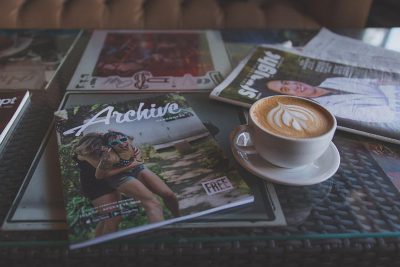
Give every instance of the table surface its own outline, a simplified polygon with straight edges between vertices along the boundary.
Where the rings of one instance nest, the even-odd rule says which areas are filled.
[[[400,146],[343,132],[338,131],[333,140],[341,155],[341,162],[338,172],[330,179],[318,185],[297,187],[280,185],[274,185],[288,223],[288,226],[270,227],[186,228],[161,229],[133,238],[114,241],[120,244],[151,244],[155,242],[169,244],[173,243],[179,245],[201,242],[254,242],[310,240],[328,239],[332,242],[343,239],[353,238],[367,240],[371,238],[385,238],[397,240],[400,236]],[[85,43],[78,43],[71,53],[47,90],[32,91],[31,103],[13,133],[0,156],[0,219],[4,220],[19,189],[52,122],[53,113],[58,107],[65,92],[65,88],[79,59]],[[223,31],[222,35],[233,63],[237,62],[253,46],[260,43],[273,43],[291,40],[295,46],[300,46],[309,40],[316,32],[312,31],[278,30],[264,31]],[[65,229],[48,231],[0,231],[0,246],[7,247],[34,246],[66,246],[68,243]],[[396,29],[367,29],[363,30],[345,30],[337,32],[369,43],[399,50],[400,31]],[[222,103],[214,104],[223,107]]]

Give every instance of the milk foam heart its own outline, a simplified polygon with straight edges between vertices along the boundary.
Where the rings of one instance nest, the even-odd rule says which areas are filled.
[[[265,99],[265,101],[258,102],[252,111],[252,115],[256,122],[258,124],[265,130],[278,135],[295,138],[307,138],[320,136],[329,131],[332,127],[333,122],[330,115],[316,104],[301,98],[293,98],[282,96],[277,96],[277,97]]]

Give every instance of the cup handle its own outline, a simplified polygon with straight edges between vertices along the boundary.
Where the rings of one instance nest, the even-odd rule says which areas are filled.
[[[245,125],[240,125],[235,128],[231,133],[231,141],[233,144],[236,150],[243,152],[247,154],[256,154],[257,152],[255,148],[251,139],[251,127],[247,124]],[[240,145],[237,139],[241,138],[242,140],[240,143],[242,143],[245,145]]]

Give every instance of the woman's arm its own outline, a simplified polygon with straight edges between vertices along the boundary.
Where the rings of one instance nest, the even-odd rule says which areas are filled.
[[[112,157],[110,150],[109,150],[105,152],[104,153],[96,169],[95,175],[97,179],[102,179],[124,172],[128,171],[137,165],[141,163],[142,162],[138,162],[134,161],[130,164],[126,166],[118,168],[113,167],[114,160],[113,162]]]
[[[98,179],[102,179],[113,175],[115,175],[111,173],[113,169],[113,164],[112,159],[111,150],[110,148],[105,151],[104,150],[101,158],[96,168],[95,177]]]
[[[96,172],[95,175],[97,179],[102,179],[124,172],[128,171],[138,164],[136,163],[135,163],[127,166],[118,168],[110,169],[106,169],[96,168]]]

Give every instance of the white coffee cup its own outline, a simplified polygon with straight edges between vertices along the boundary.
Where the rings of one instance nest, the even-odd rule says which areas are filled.
[[[294,168],[307,165],[313,162],[321,156],[327,149],[330,144],[336,129],[337,123],[335,117],[327,109],[313,101],[300,97],[280,95],[259,99],[250,107],[248,124],[239,126],[235,128],[231,135],[231,141],[236,147],[240,151],[248,153],[256,153],[267,161],[277,166],[287,168]],[[239,146],[236,141],[238,137],[246,132],[250,135],[253,146]],[[259,116],[264,111],[265,107],[267,114]],[[318,128],[312,125],[316,125],[319,123]],[[289,131],[283,133],[283,130]],[[302,133],[299,131],[307,131]]]

